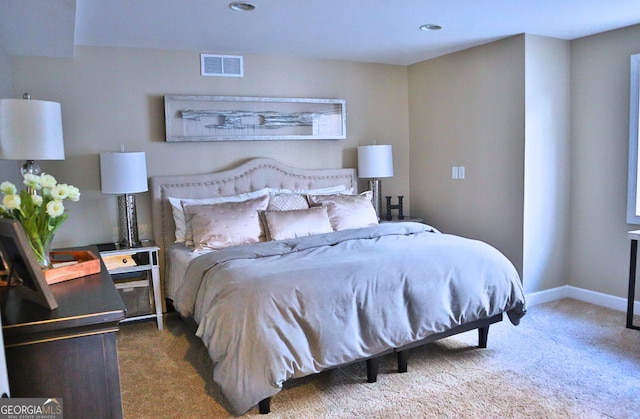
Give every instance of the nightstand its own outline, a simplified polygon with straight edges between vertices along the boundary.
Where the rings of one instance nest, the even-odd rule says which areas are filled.
[[[128,248],[120,248],[115,244],[104,244],[98,245],[101,257],[118,290],[127,309],[126,318],[122,322],[155,318],[159,330],[163,330],[162,293],[160,287],[160,277],[158,252],[160,248],[146,241],[142,247]]]

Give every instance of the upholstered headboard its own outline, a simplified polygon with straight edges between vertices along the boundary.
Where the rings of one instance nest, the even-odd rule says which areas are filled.
[[[298,190],[323,188],[332,186],[343,185],[357,192],[357,179],[355,169],[302,169],[289,166],[269,158],[257,158],[248,161],[232,169],[208,174],[176,176],[159,176],[151,178],[152,219],[153,237],[156,244],[161,247],[161,265],[164,266],[163,250],[175,240],[175,226],[168,197],[185,198],[201,198],[231,195],[262,189],[268,187]]]

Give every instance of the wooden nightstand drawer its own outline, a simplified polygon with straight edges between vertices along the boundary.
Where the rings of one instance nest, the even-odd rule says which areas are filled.
[[[118,255],[102,255],[102,258],[107,270],[111,271],[119,268],[126,267],[136,266],[137,265],[133,257],[133,254],[120,254]]]

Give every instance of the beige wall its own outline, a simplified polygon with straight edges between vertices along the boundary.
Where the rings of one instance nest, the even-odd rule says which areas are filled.
[[[12,93],[11,60],[0,44],[0,98],[13,98]],[[14,182],[18,182],[20,177],[18,173],[19,167],[15,161],[0,160],[0,180],[8,180]]]
[[[625,232],[639,227],[626,224],[626,200],[629,114],[629,79],[630,55],[640,52],[640,25],[580,39],[571,42],[571,229],[569,269],[570,275],[568,283],[574,286],[626,298],[629,257],[629,242]]]
[[[518,36],[409,66],[410,152],[412,212],[443,231],[483,240],[497,247],[522,271],[523,229],[525,106],[525,37]],[[451,166],[466,166],[466,180],[451,180]]]
[[[568,277],[568,245],[569,241],[570,165],[570,45],[568,41],[530,35],[525,35],[525,96],[525,174],[524,207],[523,268],[523,279],[525,292],[539,291],[565,285]]]
[[[409,196],[407,69],[401,66],[263,56],[245,56],[245,78],[200,77],[198,52],[76,47],[75,58],[12,57],[13,97],[19,97],[23,91],[30,91],[33,98],[60,102],[62,106],[66,156],[65,162],[42,162],[42,168],[62,181],[76,185],[81,189],[83,199],[77,204],[69,204],[70,217],[56,236],[54,246],[77,245],[115,240],[117,236],[116,198],[100,194],[99,157],[100,151],[117,151],[119,144],[125,144],[127,150],[147,152],[148,175],[200,173],[228,168],[250,157],[268,156],[299,167],[356,167],[358,145],[388,143],[394,146],[395,176],[383,182],[383,193]],[[165,94],[233,95],[252,96],[332,98],[347,99],[347,140],[331,141],[263,141],[207,143],[165,143],[163,98]],[[138,197],[138,214],[141,237],[150,237],[150,213],[148,193]]]
[[[568,41],[529,35],[515,37],[418,64],[409,68],[412,210],[445,231],[487,241],[505,253],[521,272],[526,292],[533,292],[566,285],[568,273],[567,263],[569,236],[570,123],[569,92],[570,50]],[[466,166],[466,180],[451,180],[451,166]]]
[[[11,75],[10,58],[0,44],[0,98],[11,97],[12,91],[12,82]]]

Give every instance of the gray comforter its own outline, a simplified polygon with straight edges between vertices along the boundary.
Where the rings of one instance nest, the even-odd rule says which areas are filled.
[[[414,223],[387,223],[374,227],[350,230],[296,239],[232,247],[203,255],[190,262],[184,284],[177,291],[174,303],[183,317],[193,316],[199,325],[197,333],[207,347],[214,364],[214,381],[220,385],[235,413],[243,413],[263,399],[275,395],[286,380],[316,373],[330,367],[373,356],[392,348],[397,348],[465,323],[506,312],[514,325],[526,312],[520,279],[513,265],[498,251],[486,243],[431,231],[426,225]]]

